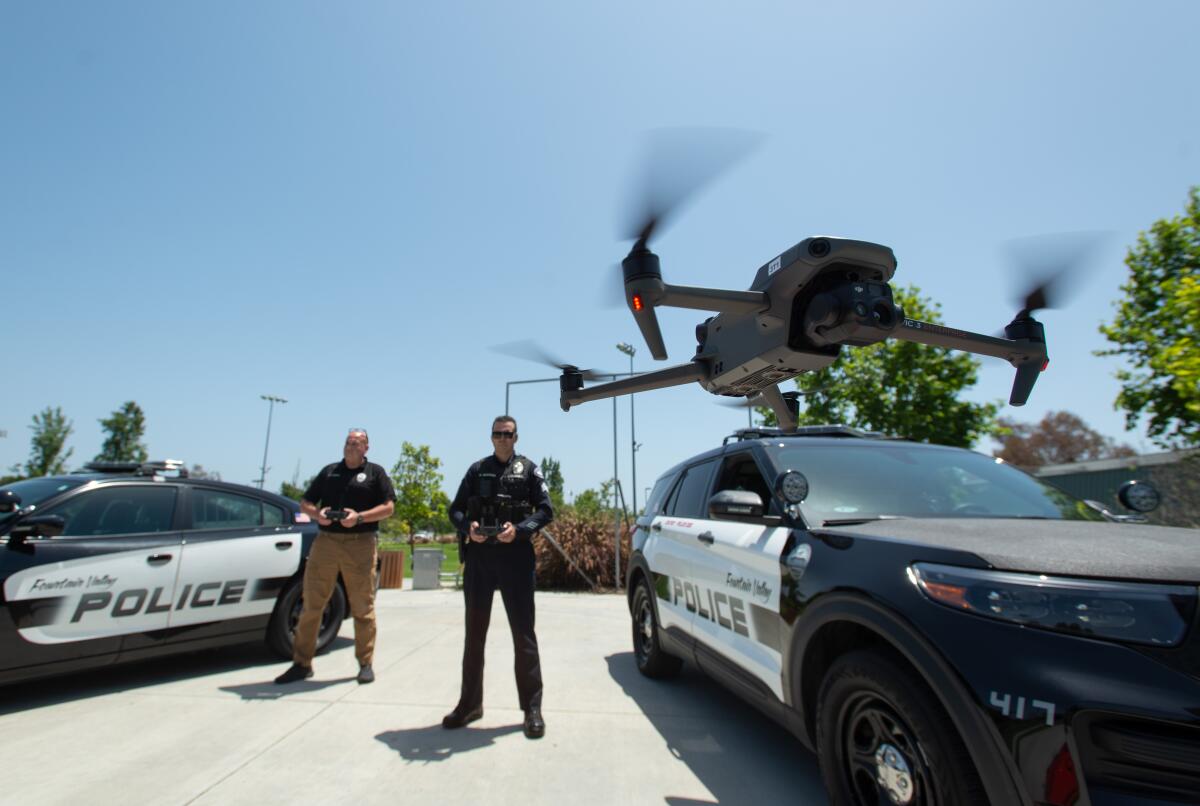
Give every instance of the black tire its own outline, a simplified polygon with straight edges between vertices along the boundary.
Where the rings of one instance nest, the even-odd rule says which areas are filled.
[[[683,662],[680,658],[667,654],[660,646],[659,631],[652,593],[646,581],[642,578],[638,583],[635,591],[631,613],[632,617],[632,635],[635,657],[638,669],[644,675],[651,678],[660,679],[672,677],[679,673]]]
[[[297,580],[288,586],[278,600],[267,629],[266,640],[268,647],[282,658],[289,659],[293,658],[293,643],[294,633],[302,608],[302,580]],[[326,651],[338,633],[346,614],[347,603],[343,589],[339,584],[334,586],[334,591],[323,613],[317,639],[316,649],[317,655]]]
[[[963,741],[930,690],[906,668],[881,652],[862,650],[842,656],[829,668],[819,691],[817,705],[817,748],[823,780],[835,806],[873,806],[896,803],[906,806],[956,806],[960,804],[984,804],[988,802]]]

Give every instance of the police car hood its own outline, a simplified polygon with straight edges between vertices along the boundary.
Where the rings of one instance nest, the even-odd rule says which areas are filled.
[[[821,528],[815,531],[893,540],[942,549],[963,551],[973,553],[996,569],[1056,575],[1188,583],[1200,583],[1200,530],[1135,524],[1057,520],[963,518],[892,519],[847,526]]]

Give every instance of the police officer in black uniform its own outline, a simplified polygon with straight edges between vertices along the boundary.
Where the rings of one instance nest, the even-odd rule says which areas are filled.
[[[524,713],[524,732],[529,739],[544,736],[545,725],[541,714],[542,682],[534,618],[535,556],[531,540],[534,534],[551,522],[553,515],[548,490],[540,470],[530,459],[515,453],[517,426],[515,419],[501,415],[492,422],[493,454],[472,464],[465,476],[450,507],[450,517],[457,528],[465,566],[464,593],[466,605],[466,630],[460,699],[454,710],[443,719],[443,728],[460,728],[482,717],[484,649],[495,590],[500,589],[513,638],[516,676],[520,706]]]

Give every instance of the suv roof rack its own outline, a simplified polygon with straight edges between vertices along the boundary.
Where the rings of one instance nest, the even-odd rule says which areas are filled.
[[[731,441],[739,441],[767,438],[815,437],[813,436],[882,439],[900,439],[877,431],[868,431],[839,424],[833,425],[819,425],[801,426],[792,432],[773,427],[756,427],[739,429],[724,439],[722,445],[727,444]]]
[[[180,478],[188,478],[186,463],[181,460],[171,459],[151,461],[139,462],[92,461],[85,464],[83,470],[96,473],[129,474],[144,476],[152,476],[164,473],[174,473]]]

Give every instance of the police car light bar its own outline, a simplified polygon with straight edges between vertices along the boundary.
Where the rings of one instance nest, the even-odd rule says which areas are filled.
[[[838,424],[839,425],[822,425],[800,426],[794,431],[786,431],[782,429],[769,427],[740,428],[724,439],[722,445],[727,444],[730,440],[741,441],[765,438],[820,436],[831,437],[844,437],[882,439],[902,439],[881,432],[869,431]]]

